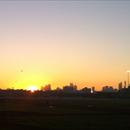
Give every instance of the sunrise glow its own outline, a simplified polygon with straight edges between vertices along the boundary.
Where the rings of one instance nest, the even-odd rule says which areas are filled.
[[[128,80],[126,70],[130,70],[130,61],[128,60],[130,56],[130,40],[129,36],[130,32],[130,2],[113,2],[91,1],[71,2],[67,1],[65,2],[61,1],[51,2],[46,0],[46,2],[41,1],[33,2],[31,1],[9,2],[1,0],[0,3],[0,43],[0,85],[2,89],[11,88],[20,89],[24,89],[32,83],[38,87],[33,86],[28,89],[34,91],[41,86],[47,84],[51,84],[52,89],[63,86],[72,82],[77,84],[79,90],[80,89],[86,86],[95,86],[97,90],[99,90],[106,85],[117,87],[119,82]]]
[[[26,90],[32,91],[30,92],[34,92],[38,90],[38,87],[36,86],[30,86],[26,88],[28,89]]]

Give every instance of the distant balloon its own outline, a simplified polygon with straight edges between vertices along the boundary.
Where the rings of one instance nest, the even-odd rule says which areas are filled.
[[[22,72],[23,72],[23,70],[19,71]]]

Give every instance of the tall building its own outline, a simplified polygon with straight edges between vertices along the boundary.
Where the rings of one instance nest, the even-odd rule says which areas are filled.
[[[126,88],[127,84],[126,86],[126,81],[124,81],[124,88]]]
[[[118,89],[121,90],[122,90],[123,86],[122,82],[120,82],[118,86]]]
[[[95,93],[95,87],[92,87],[92,91],[90,92]]]

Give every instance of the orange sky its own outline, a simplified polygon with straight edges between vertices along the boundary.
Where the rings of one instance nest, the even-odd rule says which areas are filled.
[[[61,87],[72,82],[77,84],[79,89],[88,86],[95,86],[97,90],[100,90],[103,85],[111,85],[117,87],[118,83],[121,81],[127,80],[127,75],[126,70],[130,70],[130,61],[128,60],[130,55],[130,41],[129,37],[130,31],[130,1],[120,2],[95,2],[84,2],[86,1],[78,2],[62,2],[58,1],[54,2],[24,2],[21,1],[17,2],[2,2],[0,4],[0,19],[1,17],[0,26],[1,30],[0,31],[1,38],[0,39],[0,58],[1,62],[0,67],[0,80],[1,88],[20,88],[25,89],[29,86],[39,86],[51,83],[54,90],[57,86]]]

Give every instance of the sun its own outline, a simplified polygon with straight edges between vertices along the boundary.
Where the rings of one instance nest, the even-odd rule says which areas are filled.
[[[26,90],[32,91],[30,92],[34,92],[39,89],[38,88],[37,86],[30,86],[26,88],[28,89]]]

